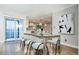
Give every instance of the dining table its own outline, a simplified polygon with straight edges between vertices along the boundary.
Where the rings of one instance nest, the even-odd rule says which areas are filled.
[[[57,35],[49,34],[44,34],[40,35],[42,34],[30,33],[24,33],[24,35],[29,35],[41,38],[45,41],[44,42],[43,54],[46,55],[46,50],[45,50],[48,38],[58,38],[60,44],[61,35]]]

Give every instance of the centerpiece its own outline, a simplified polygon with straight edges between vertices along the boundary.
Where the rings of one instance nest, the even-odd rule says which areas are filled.
[[[37,23],[36,28],[38,31],[40,28],[41,32],[40,35],[43,35],[44,25],[42,24],[38,24]]]

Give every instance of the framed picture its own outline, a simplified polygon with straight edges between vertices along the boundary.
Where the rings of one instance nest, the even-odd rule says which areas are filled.
[[[72,14],[66,14],[61,16],[60,16],[58,20],[58,32],[62,34],[74,34],[74,26],[72,18]]]

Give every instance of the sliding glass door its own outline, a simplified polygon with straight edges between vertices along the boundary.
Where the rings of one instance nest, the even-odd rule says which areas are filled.
[[[23,25],[22,27],[23,23],[23,20],[21,19],[17,19],[15,20],[14,18],[8,19],[10,18],[6,18],[6,26],[5,24],[6,28],[6,31],[5,29],[6,33],[6,40],[15,40],[21,37],[23,32]]]

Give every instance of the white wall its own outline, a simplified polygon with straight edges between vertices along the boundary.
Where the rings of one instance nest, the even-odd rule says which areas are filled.
[[[3,42],[5,38],[5,23],[3,14],[0,12],[0,42]]]
[[[78,6],[78,55],[79,53],[79,4]]]
[[[51,32],[55,35],[58,34],[57,25],[58,18],[62,15],[67,14],[73,14],[74,28],[74,34],[72,35],[63,35],[62,33],[61,38],[61,43],[65,45],[70,46],[76,48],[78,48],[78,6],[76,5],[68,8],[66,8],[62,10],[56,11],[58,12],[53,13],[53,28],[52,26],[53,32]],[[65,39],[67,39],[67,42],[65,42]]]

